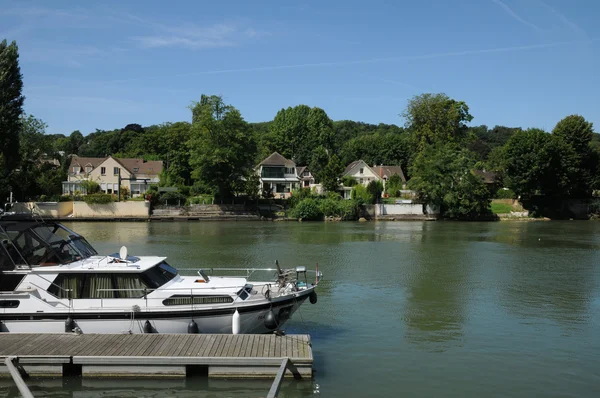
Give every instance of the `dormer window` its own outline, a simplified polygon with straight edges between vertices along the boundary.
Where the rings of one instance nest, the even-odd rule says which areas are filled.
[[[81,172],[81,167],[79,166],[74,166],[73,169],[73,173],[78,174]]]
[[[138,172],[139,170],[139,168],[133,168],[134,173],[135,172]]]
[[[93,169],[92,166],[86,166],[85,171],[86,169],[86,173],[90,173],[92,170]]]

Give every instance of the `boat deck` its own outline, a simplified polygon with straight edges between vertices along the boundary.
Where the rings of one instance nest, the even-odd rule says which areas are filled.
[[[69,374],[104,377],[147,376],[183,377],[191,373],[203,373],[211,377],[271,377],[277,374],[283,359],[289,358],[301,376],[312,377],[313,354],[309,335],[292,335],[280,336],[272,335],[181,334],[38,334],[0,333],[0,359],[12,358],[16,365],[22,366],[27,373],[34,375],[58,375]],[[7,373],[9,369],[0,367],[0,372]]]

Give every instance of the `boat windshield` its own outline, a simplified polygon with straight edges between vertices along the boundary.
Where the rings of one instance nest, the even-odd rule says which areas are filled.
[[[66,264],[87,258],[97,253],[89,243],[81,236],[58,223],[46,222],[1,222],[0,227],[0,239],[2,243],[0,249],[0,254],[2,258],[0,266],[5,269],[23,266],[34,267],[38,266]]]

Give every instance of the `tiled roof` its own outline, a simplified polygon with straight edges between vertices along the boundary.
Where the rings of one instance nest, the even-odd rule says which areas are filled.
[[[289,160],[284,157],[280,154],[276,152],[275,152],[261,162],[258,166],[262,166],[260,165],[267,166],[275,166],[296,167],[295,163],[291,160]]]
[[[343,173],[344,174],[346,174],[351,171],[351,169],[359,163],[362,162],[366,164],[363,160],[359,160],[351,163],[346,167]]]
[[[115,158],[115,160],[131,173],[136,174],[157,175],[162,172],[163,168],[163,161],[143,161],[143,159],[137,158]]]
[[[403,182],[406,183],[406,179],[402,170],[401,166],[388,166],[382,165],[380,166],[376,166],[372,167],[372,169],[380,178],[387,177],[388,179],[393,175],[398,174]]]
[[[130,173],[136,174],[157,175],[163,171],[163,161],[145,161],[140,158],[113,158],[126,169]],[[70,169],[74,166],[81,166],[84,171],[85,167],[91,165],[95,169],[103,163],[108,157],[103,158],[81,157],[73,156],[71,160]]]
[[[69,168],[70,169],[75,166],[81,166],[84,170],[86,166],[91,165],[94,169],[107,159],[106,157],[102,158],[88,157],[79,157],[75,155],[71,158],[71,162]]]

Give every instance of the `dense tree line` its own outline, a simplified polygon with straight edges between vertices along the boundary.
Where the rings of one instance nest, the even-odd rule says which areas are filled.
[[[67,134],[46,135],[44,122],[23,112],[22,81],[18,61],[18,47],[3,40],[0,48],[0,194],[6,197],[11,186],[18,200],[44,195],[59,195],[71,155],[94,157],[139,157],[149,160],[163,160],[166,166],[161,179],[161,185],[181,187],[186,193],[218,195],[222,198],[243,195],[258,196],[257,180],[251,170],[274,150],[293,160],[300,166],[306,165],[327,190],[334,191],[339,184],[339,176],[347,164],[361,158],[369,164],[400,165],[421,199],[440,208],[448,217],[475,217],[487,211],[490,198],[495,196],[472,171],[479,168],[498,172],[501,185],[511,189],[515,196],[526,199],[540,195],[561,198],[586,198],[599,187],[598,172],[600,136],[594,133],[592,124],[579,115],[568,116],[559,122],[551,133],[540,130],[505,127],[469,126],[473,118],[466,103],[441,94],[424,94],[413,97],[400,115],[405,119],[404,125],[372,124],[347,120],[332,121],[323,109],[301,105],[282,109],[268,122],[248,123],[236,108],[218,96],[204,95],[190,105],[190,121],[168,122],[159,125],[145,126],[134,123],[112,130],[98,130],[87,134],[77,131]],[[52,165],[51,159],[59,160],[60,166]]]

